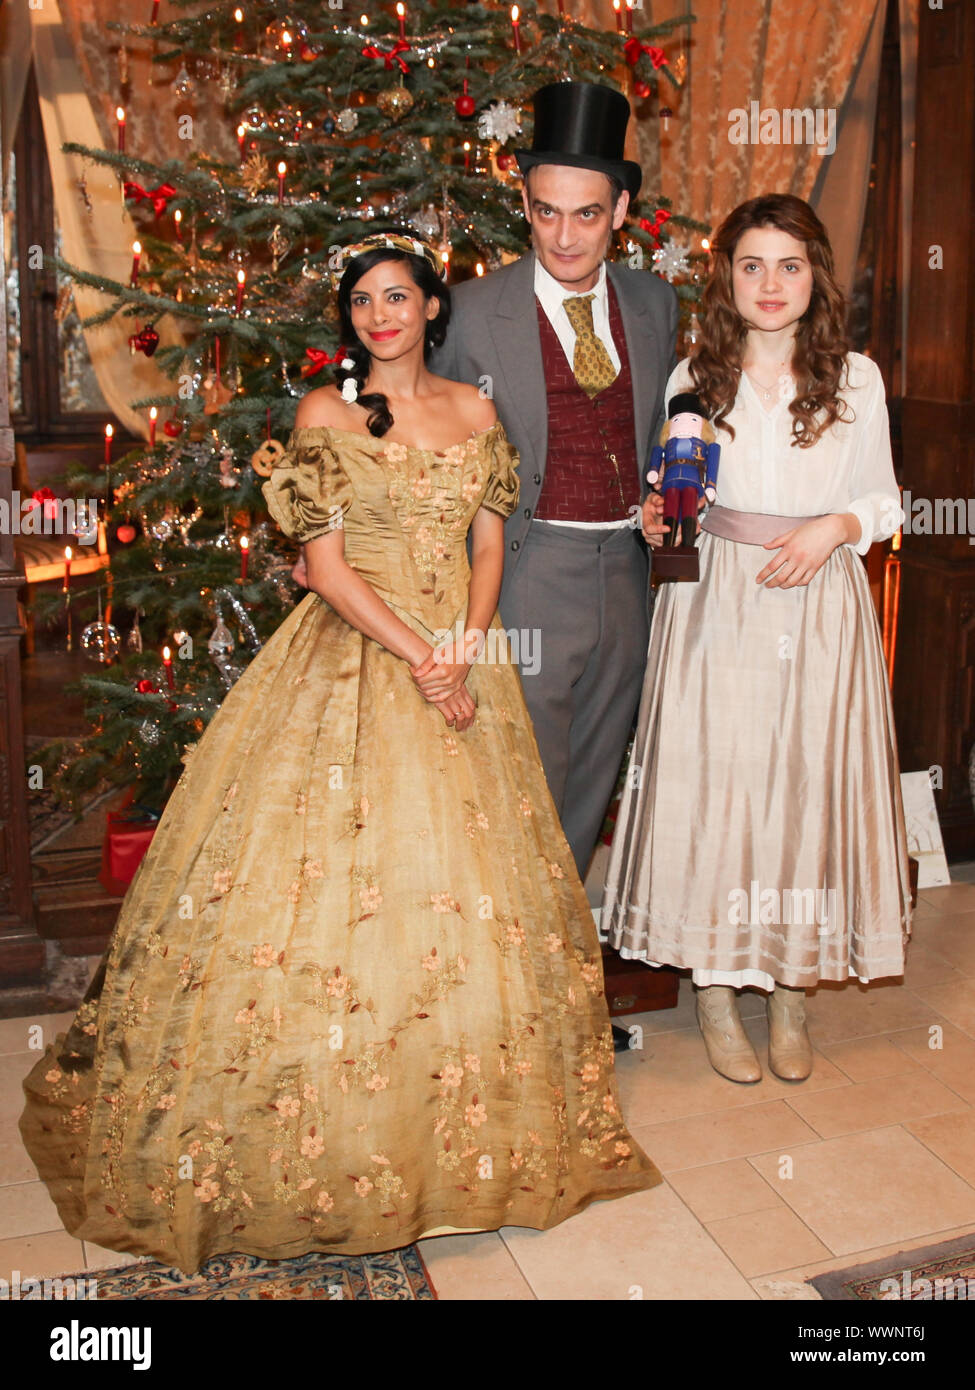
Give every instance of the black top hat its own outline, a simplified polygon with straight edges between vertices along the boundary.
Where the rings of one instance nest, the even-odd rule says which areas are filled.
[[[707,413],[699,396],[692,392],[676,393],[671,399],[668,409],[668,419],[672,419],[681,414],[688,413],[698,415],[707,420]]]
[[[623,158],[625,135],[630,112],[629,102],[621,92],[603,85],[572,82],[546,84],[533,96],[534,118],[532,150],[514,150],[521,173],[538,164],[558,164],[597,170],[617,178],[629,192],[632,200],[636,197],[642,180],[640,164]]]

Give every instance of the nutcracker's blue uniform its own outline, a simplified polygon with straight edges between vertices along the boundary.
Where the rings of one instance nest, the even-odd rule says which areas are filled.
[[[665,494],[670,489],[696,488],[698,500],[707,488],[716,487],[720,446],[716,443],[707,444],[698,437],[668,439],[664,447],[657,445],[652,449],[650,471],[664,472],[660,487]]]
[[[694,546],[700,499],[707,489],[714,489],[716,485],[720,447],[717,443],[707,443],[698,436],[669,438],[664,446],[657,445],[652,449],[650,473],[657,472],[664,500],[663,521],[669,524],[672,542],[676,542],[678,529],[681,534],[680,543],[685,546]]]

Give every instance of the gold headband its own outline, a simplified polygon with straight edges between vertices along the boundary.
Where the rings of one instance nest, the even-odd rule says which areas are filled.
[[[444,279],[444,266],[443,259],[435,248],[417,239],[394,233],[376,233],[341,250],[338,271],[343,272],[354,258],[366,252],[377,249],[391,249],[423,257],[430,263],[439,277]]]

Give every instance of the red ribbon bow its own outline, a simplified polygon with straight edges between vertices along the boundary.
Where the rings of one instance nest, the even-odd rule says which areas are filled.
[[[124,195],[126,199],[131,199],[138,203],[147,198],[153,203],[156,219],[165,211],[169,200],[177,195],[177,190],[170,184],[164,183],[151,190],[146,190],[136,183],[125,181],[124,186]]]
[[[633,35],[625,41],[624,48],[626,60],[630,66],[636,66],[642,54],[646,54],[651,58],[654,68],[658,69],[665,64],[667,60],[664,50],[653,45],[644,44]]]
[[[639,224],[641,229],[647,232],[659,246],[660,240],[660,230],[664,223],[671,217],[671,213],[664,209],[657,209],[654,218],[653,222],[645,218],[641,219]]]
[[[32,510],[36,507],[41,506],[45,517],[53,519],[57,516],[58,506],[54,493],[48,486],[44,486],[33,492],[28,508]]]
[[[400,55],[405,51],[409,50],[410,45],[405,39],[398,39],[391,51],[387,52],[372,44],[366,45],[362,51],[362,56],[373,58],[383,58],[385,67],[388,71],[392,69],[394,61],[398,64],[403,74],[408,74],[409,68],[405,61]]]
[[[303,365],[301,369],[301,376],[306,378],[316,374],[324,367],[338,362],[345,354],[345,350],[340,346],[333,355],[329,355],[326,351],[311,347],[306,349],[306,355],[311,361]]]

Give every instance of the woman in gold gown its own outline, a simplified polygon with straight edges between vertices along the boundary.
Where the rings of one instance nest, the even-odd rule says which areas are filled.
[[[589,907],[548,792],[526,708],[495,610],[501,574],[503,521],[517,501],[516,457],[488,399],[427,372],[424,357],[446,330],[450,294],[435,273],[436,252],[408,238],[375,236],[349,251],[339,293],[345,342],[356,342],[342,388],[313,390],[301,403],[289,445],[263,490],[281,530],[305,545],[310,590],[241,677],[194,748],[127,895],[104,964],[67,1034],[58,1037],[25,1080],[24,1141],[70,1233],[105,1246],[152,1256],[191,1273],[209,1256],[236,1250],[275,1259],[315,1251],[358,1253],[396,1248],[434,1231],[554,1226],[590,1203],[654,1186],[661,1177],[625,1129],[619,1109],[600,955]]]

